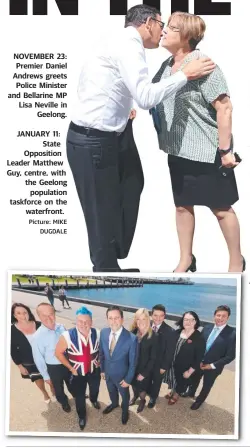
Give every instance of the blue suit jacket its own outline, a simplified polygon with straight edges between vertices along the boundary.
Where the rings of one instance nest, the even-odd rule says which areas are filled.
[[[132,382],[135,372],[137,360],[138,350],[137,351],[138,344],[136,336],[124,328],[121,333],[114,349],[112,356],[110,356],[109,349],[109,336],[111,331],[110,328],[105,328],[101,330],[100,337],[100,354],[101,372],[105,373],[106,380],[112,379],[111,380],[116,383],[125,380],[129,385]]]
[[[217,337],[212,345],[204,357],[204,363],[209,364],[213,363],[219,373],[221,373],[227,363],[228,364],[235,359],[236,339],[236,329],[227,325],[226,326]],[[214,324],[207,324],[202,331],[205,341],[207,342],[209,336],[214,327]]]

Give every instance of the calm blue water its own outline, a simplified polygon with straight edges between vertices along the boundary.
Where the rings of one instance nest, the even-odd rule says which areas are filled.
[[[219,305],[225,304],[230,306],[232,313],[229,321],[232,325],[236,325],[236,301],[237,293],[236,286],[229,286],[210,284],[196,284],[192,285],[173,285],[147,284],[142,287],[134,288],[119,288],[93,289],[89,290],[85,289],[73,290],[68,290],[68,296],[73,296],[102,301],[129,306],[150,308],[154,305],[158,303],[164,304],[169,313],[177,314],[181,314],[185,311],[192,310],[196,312],[201,319],[212,320],[215,308]]]

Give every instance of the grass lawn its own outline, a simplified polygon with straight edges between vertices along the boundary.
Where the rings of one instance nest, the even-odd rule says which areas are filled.
[[[65,284],[65,280],[67,280],[68,284],[77,284],[76,280],[78,279],[80,283],[86,283],[87,281],[88,280],[90,284],[91,283],[95,283],[95,280],[91,279],[87,278],[89,277],[80,277],[72,279],[73,278],[65,277],[58,277],[54,279],[55,284]],[[34,276],[36,275],[32,276],[34,280],[34,282],[37,278],[40,283],[48,283],[52,284],[52,278],[51,278],[47,276]],[[17,282],[17,278],[19,279],[21,283],[29,283],[28,278],[28,276],[16,275],[12,275],[12,282]]]

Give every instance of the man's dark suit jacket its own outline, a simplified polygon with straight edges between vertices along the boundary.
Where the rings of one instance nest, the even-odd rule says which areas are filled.
[[[110,380],[115,383],[119,383],[122,379],[130,385],[134,377],[137,362],[138,350],[138,341],[136,336],[124,328],[123,328],[115,347],[112,356],[110,355],[109,344],[110,328],[103,328],[100,333],[100,362],[101,372],[105,373],[106,380]]]
[[[236,341],[236,329],[227,325],[226,326],[217,337],[212,345],[208,351],[205,355],[203,361],[204,364],[214,364],[219,375],[223,370],[225,365],[228,364],[235,359]],[[202,331],[205,341],[207,342],[209,336],[214,327],[214,324],[207,324]]]
[[[157,333],[158,335],[158,346],[156,364],[161,369],[167,370],[171,367],[174,355],[176,344],[178,337],[175,330],[170,326],[163,321]]]

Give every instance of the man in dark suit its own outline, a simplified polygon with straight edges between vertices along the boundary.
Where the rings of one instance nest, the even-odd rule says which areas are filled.
[[[164,322],[164,320],[166,317],[166,310],[163,305],[157,304],[152,309],[152,328],[158,335],[158,347],[156,361],[155,366],[153,371],[152,382],[149,390],[150,398],[148,405],[149,409],[154,407],[159,394],[164,374],[170,368],[172,363],[176,345],[177,339],[176,333],[173,328]]]
[[[236,339],[236,332],[235,328],[229,326],[227,323],[231,313],[230,307],[223,305],[222,306],[218,306],[214,313],[214,319],[215,325],[211,324],[206,325],[203,329],[202,332],[206,342],[206,349],[202,363],[200,365],[200,369],[195,372],[192,378],[192,385],[189,392],[189,396],[194,397],[197,388],[202,377],[203,377],[203,386],[199,395],[191,406],[192,411],[199,409],[202,404],[206,399],[216,379],[222,372],[225,366],[235,359]]]
[[[103,380],[105,378],[111,401],[111,404],[106,407],[103,412],[105,415],[109,413],[119,405],[119,397],[118,392],[120,392],[122,399],[122,423],[126,424],[129,417],[128,407],[129,409],[129,386],[134,378],[137,359],[137,337],[123,327],[123,311],[117,306],[113,306],[108,309],[106,314],[110,328],[105,328],[101,330],[100,339],[100,353],[101,373]]]

